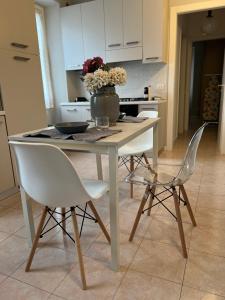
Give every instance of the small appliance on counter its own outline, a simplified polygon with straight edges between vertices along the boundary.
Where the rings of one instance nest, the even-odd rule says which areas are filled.
[[[88,99],[84,97],[77,97],[72,101],[70,102],[88,102]]]
[[[151,100],[154,101],[158,101],[162,100],[162,97],[158,96],[153,96]]]

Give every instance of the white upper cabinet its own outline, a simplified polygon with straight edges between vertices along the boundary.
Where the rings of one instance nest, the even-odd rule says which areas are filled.
[[[105,25],[106,45],[106,49],[108,50],[119,49],[123,47],[123,0],[104,0]]]
[[[105,41],[104,18],[104,13],[103,0],[98,0],[94,1],[88,2],[82,4],[81,7],[82,16],[83,34],[84,49],[85,59],[86,59],[98,56],[102,57],[105,61]]]
[[[82,27],[81,8],[81,4],[77,5],[73,5],[61,8],[61,19],[62,37],[64,56],[65,70],[72,70],[81,69],[84,61],[84,55],[83,34]]]
[[[138,60],[142,59],[142,0],[104,0],[105,18],[106,49],[106,62],[114,62],[125,61]]]
[[[166,62],[167,56],[167,45],[168,11],[168,0],[143,0],[143,63],[160,62]]]
[[[34,2],[30,0],[22,0],[16,1],[2,0],[0,3],[0,48],[5,49],[12,49],[29,53],[35,54],[39,54],[38,45],[36,28],[35,19],[35,11]]]
[[[80,4],[72,5],[61,9],[62,32],[65,63],[66,70],[72,70],[81,69],[84,59],[101,56],[107,63],[124,61],[141,60],[145,63],[158,62],[166,62],[167,54],[168,4],[168,0],[96,0]]]
[[[140,0],[123,0],[123,13],[124,33],[124,47],[133,47],[142,46],[142,1]]]

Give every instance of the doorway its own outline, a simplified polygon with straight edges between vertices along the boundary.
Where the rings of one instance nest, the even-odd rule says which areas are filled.
[[[225,0],[214,0],[212,1],[197,1],[189,3],[184,4],[184,2],[171,7],[170,10],[170,25],[169,34],[170,38],[169,51],[169,60],[168,83],[168,106],[167,137],[167,149],[172,151],[175,140],[178,136],[178,119],[180,118],[179,111],[179,89],[180,67],[181,47],[182,33],[183,29],[182,26],[182,22],[180,22],[180,17],[189,14],[193,14],[201,12],[207,12],[208,10],[219,11],[225,8]],[[224,106],[220,109],[221,113],[221,120],[220,141],[225,139],[225,108]],[[200,31],[195,27],[190,31],[193,33],[194,37],[191,42],[196,41],[195,36]],[[221,153],[225,153],[225,142],[221,144],[223,148],[220,148]],[[225,26],[219,26],[218,27],[221,31],[225,30]],[[189,47],[190,42],[191,41],[187,40],[188,48],[192,49],[192,46]],[[216,39],[224,38],[225,35],[221,36],[217,36]],[[198,23],[200,19],[197,16],[196,20]],[[203,36],[202,40],[206,40],[206,36]],[[225,19],[223,14],[222,23]],[[225,79],[223,79],[223,86],[225,83]],[[225,97],[225,93],[223,91],[223,97]],[[191,51],[188,51],[190,56]],[[184,99],[185,98],[189,95],[185,95]]]
[[[192,48],[192,56],[190,86],[189,109],[188,121],[188,130],[196,130],[203,122],[213,122],[217,133],[220,113],[221,90],[224,59],[225,39],[198,41],[193,43]]]
[[[179,16],[180,22],[181,39],[180,58],[180,69],[179,78],[178,113],[177,136],[184,134],[191,133],[201,126],[205,122],[211,122],[210,130],[211,134],[214,133],[216,140],[218,137],[218,146],[220,143],[220,128],[219,124],[222,119],[220,111],[223,107],[221,99],[221,86],[223,82],[223,74],[225,43],[225,9],[210,10],[192,13]],[[214,23],[213,30],[207,33],[203,31],[203,24],[209,19],[213,19]]]

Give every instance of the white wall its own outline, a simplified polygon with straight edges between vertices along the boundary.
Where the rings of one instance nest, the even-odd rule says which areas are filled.
[[[54,98],[56,107],[52,112],[52,122],[56,122],[60,120],[60,115],[59,104],[68,100],[67,90],[66,75],[64,71],[64,64],[62,44],[61,38],[60,17],[60,11],[59,4],[55,4],[57,5],[46,7],[45,9],[46,21],[48,44],[49,50],[51,71],[53,82]]]
[[[152,95],[156,95],[167,99],[167,65],[159,63],[153,64],[142,64],[142,61],[135,61],[132,62],[117,63],[111,66],[118,66],[123,67],[127,70],[128,80],[126,86],[116,87],[117,92],[120,97],[143,97],[144,87],[151,85],[152,89]],[[83,84],[80,79],[80,72],[76,71],[74,72],[69,72],[68,79],[68,92],[70,101],[79,96],[84,96],[88,98],[91,96],[85,91]],[[163,84],[163,88],[158,90],[158,84]]]
[[[170,6],[185,5],[185,4],[198,3],[204,2],[207,0],[169,0],[169,2]],[[207,1],[212,1],[212,2],[215,0],[209,0]]]

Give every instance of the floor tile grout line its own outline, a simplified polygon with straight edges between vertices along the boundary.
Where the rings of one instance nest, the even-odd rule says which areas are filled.
[[[183,277],[181,285],[180,297],[179,300],[181,300],[183,287],[185,278],[186,270],[189,258],[190,250],[190,246],[187,250],[188,254],[188,258],[186,260],[184,270]],[[191,242],[191,241],[193,230],[191,231],[190,244]]]
[[[52,294],[54,294],[54,293],[64,280],[70,273],[71,272],[73,268],[66,274],[65,275],[62,280],[59,281],[61,282],[59,282],[57,287],[52,291]],[[88,251],[88,250],[92,245],[100,236],[102,233],[100,232],[93,241],[93,242],[90,243],[90,244],[84,252]],[[89,257],[87,256],[82,252],[84,254],[81,256],[85,257]],[[76,260],[74,263],[74,268],[77,263]],[[74,246],[74,251],[76,255],[77,253],[76,254],[76,249]],[[60,248],[58,249],[60,249],[66,252],[66,251]]]
[[[7,277],[11,279],[12,279],[24,284],[36,289],[42,291],[46,293],[50,294],[52,293],[48,291],[43,289],[31,284],[21,280],[12,276]]]
[[[143,239],[145,238],[143,237],[140,241],[138,246],[133,256],[131,261],[128,265],[125,272],[124,273],[124,274],[121,279],[120,283],[116,289],[112,298],[112,300],[115,298],[117,293],[119,289],[122,284],[122,283],[124,280],[129,270],[134,258],[136,255],[139,249]]]
[[[197,291],[205,293],[214,295],[219,297],[223,297],[221,298],[225,299],[225,295],[220,294],[213,292],[205,290],[205,289],[193,287],[191,285],[185,284],[182,286],[184,287],[196,290]]]
[[[112,298],[112,300],[116,297],[117,292],[118,292],[120,287],[122,284],[122,283],[124,280],[128,272],[129,271],[135,256],[136,256],[137,253],[140,248],[141,245],[145,237],[146,231],[147,233],[148,228],[150,225],[152,221],[152,219],[150,219],[149,225],[148,225],[143,234],[143,237],[141,238],[137,248],[133,256],[131,261],[128,265],[126,269],[126,271],[124,275],[122,277],[120,283],[116,289]]]

